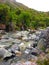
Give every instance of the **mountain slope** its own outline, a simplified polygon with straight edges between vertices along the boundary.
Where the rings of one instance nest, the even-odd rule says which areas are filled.
[[[16,0],[0,0],[0,3],[5,3],[10,6],[15,8],[18,7],[16,8],[26,9],[24,10],[29,9],[28,7],[20,3],[16,2]]]
[[[19,29],[20,30],[21,29],[22,23],[24,27],[26,27],[26,28],[35,28],[35,29],[39,27],[42,27],[45,28],[46,27],[49,26],[49,12],[40,12],[40,11],[37,11],[33,9],[28,8],[28,7],[20,3],[16,2],[16,0],[0,0],[0,9],[1,9],[0,16],[1,17],[0,20],[2,22],[3,21],[5,24],[6,22],[9,23],[9,21],[13,21],[14,25],[16,24],[17,26],[16,27],[17,27],[17,29]],[[6,13],[6,16],[5,16]],[[2,6],[2,5],[4,5]],[[7,12],[7,11],[9,11]],[[5,22],[5,21],[7,21]],[[23,22],[23,21],[25,21]],[[3,4],[4,3],[4,4]],[[5,7],[5,8],[4,8]],[[6,7],[7,7],[7,8]],[[9,7],[9,8],[8,8]],[[25,23],[24,22],[25,22]],[[24,24],[23,23],[24,23]]]

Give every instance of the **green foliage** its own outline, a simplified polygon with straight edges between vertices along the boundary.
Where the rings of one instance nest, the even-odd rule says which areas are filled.
[[[30,18],[31,20],[30,15],[28,12],[23,12],[18,16],[17,21],[17,23],[16,24],[20,27],[24,26],[24,27],[28,28],[26,27],[30,27]]]
[[[9,17],[10,7],[6,6],[8,5],[0,4],[0,21],[1,23],[5,23],[9,21]]]
[[[40,12],[27,8],[26,9],[23,5],[23,8],[19,7],[20,8],[16,7],[15,8],[11,6],[11,3],[10,5],[5,3],[6,4],[0,4],[0,23],[3,23],[8,24],[9,22],[13,22],[14,25],[16,29],[21,30],[21,29],[23,25],[24,29],[26,29],[30,28],[31,29],[44,28],[48,26],[49,26],[49,13],[47,12],[48,13],[44,12]]]

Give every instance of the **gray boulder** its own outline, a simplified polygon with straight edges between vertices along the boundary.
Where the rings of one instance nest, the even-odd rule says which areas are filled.
[[[13,54],[11,53],[5,49],[4,48],[0,48],[0,58],[4,58],[8,56],[11,56]]]
[[[44,51],[46,47],[45,39],[40,39],[37,45],[37,48]]]

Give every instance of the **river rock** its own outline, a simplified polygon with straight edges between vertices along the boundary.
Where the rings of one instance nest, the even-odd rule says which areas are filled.
[[[0,48],[0,57],[3,58],[8,57],[6,56],[11,56],[13,54],[9,52],[5,49],[4,48]]]
[[[45,40],[44,39],[40,39],[37,45],[38,49],[43,50],[44,52],[46,45]]]

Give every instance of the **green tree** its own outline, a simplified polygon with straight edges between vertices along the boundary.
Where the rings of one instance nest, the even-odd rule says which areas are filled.
[[[9,21],[9,17],[10,7],[4,4],[0,4],[0,21],[1,23],[5,23]]]
[[[27,12],[22,12],[18,17],[17,22],[16,22],[19,27],[21,28],[22,26],[26,29],[30,27],[30,19],[31,21],[30,14]]]

